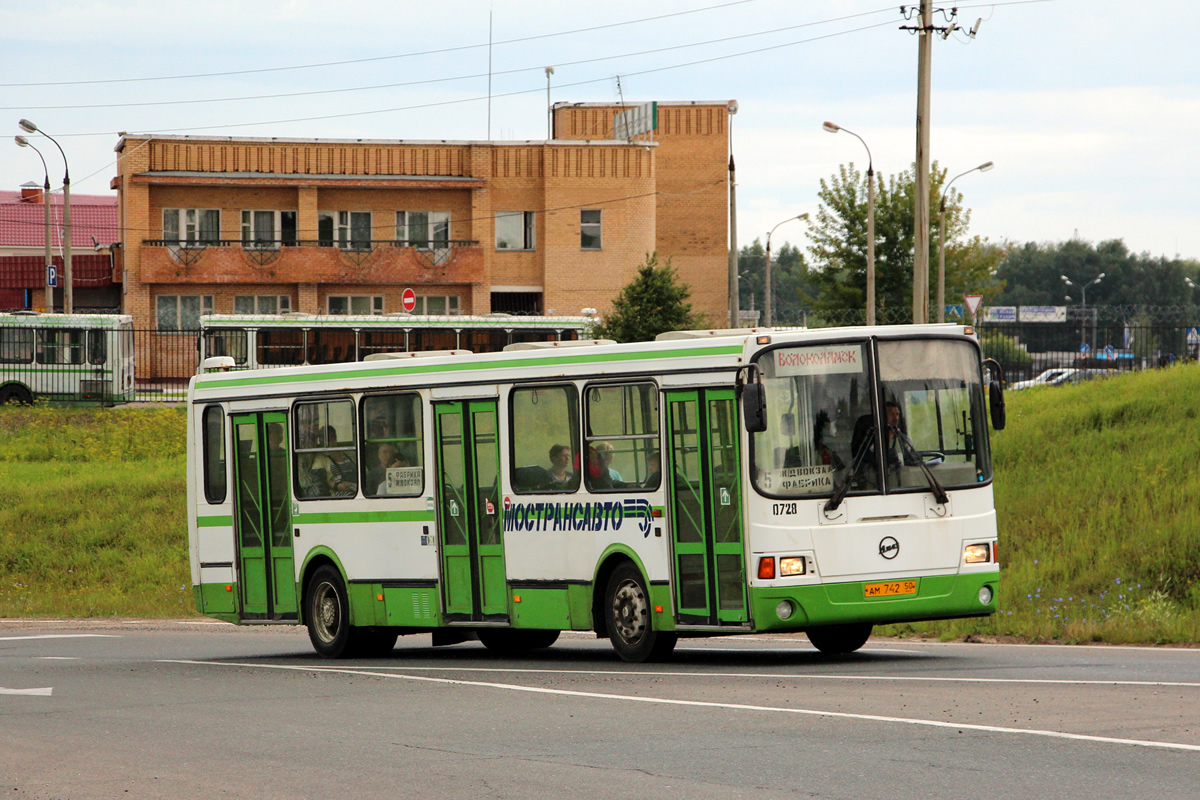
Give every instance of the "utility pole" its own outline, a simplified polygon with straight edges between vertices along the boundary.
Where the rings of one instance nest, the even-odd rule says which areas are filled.
[[[917,110],[916,125],[916,158],[914,191],[915,197],[914,230],[913,303],[913,324],[925,324],[928,320],[929,227],[930,112],[932,39],[932,0],[922,0],[920,7]]]

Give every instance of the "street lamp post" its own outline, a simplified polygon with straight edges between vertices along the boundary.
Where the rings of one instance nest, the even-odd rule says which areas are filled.
[[[1095,278],[1091,281],[1085,284],[1078,284],[1073,282],[1065,275],[1060,276],[1062,281],[1069,286],[1075,286],[1081,290],[1081,304],[1083,312],[1083,319],[1081,323],[1081,346],[1087,342],[1086,324],[1087,320],[1086,305],[1086,292],[1088,288],[1101,282],[1106,274],[1102,272]]]
[[[937,302],[939,323],[945,323],[945,219],[946,199],[951,185],[959,178],[976,171],[983,172],[991,170],[994,166],[994,162],[988,161],[958,175],[948,183],[942,193],[939,209],[939,240],[938,263],[938,293]]]
[[[47,313],[52,312],[54,307],[53,298],[53,288],[50,283],[50,273],[52,266],[52,253],[50,195],[50,184],[48,176],[48,170],[44,158],[38,149],[34,146],[23,136],[17,136],[13,138],[18,146],[31,148],[38,154],[43,164],[44,172],[44,189],[42,198],[44,207],[45,241],[46,282],[45,287],[45,309]]]
[[[806,212],[797,216],[789,218],[775,225],[767,235],[766,244],[766,254],[764,298],[765,327],[771,327],[773,323],[772,279],[771,249],[771,237],[775,230],[783,224],[795,220],[807,220],[809,216]]]
[[[874,224],[874,180],[873,161],[869,147],[863,139],[855,133],[827,120],[823,125],[824,130],[831,133],[845,131],[859,140],[867,150],[869,163],[867,172],[868,184],[867,252],[866,299],[866,325],[871,326],[876,325],[875,282],[875,270],[874,249],[875,245]]]
[[[44,131],[39,129],[36,124],[26,119],[20,119],[19,125],[26,133],[40,133],[55,144],[64,160],[64,234],[63,251],[64,273],[63,277],[64,287],[64,311],[68,314],[73,313],[72,255],[71,246],[70,197],[70,185],[69,168],[65,154],[58,142]]]

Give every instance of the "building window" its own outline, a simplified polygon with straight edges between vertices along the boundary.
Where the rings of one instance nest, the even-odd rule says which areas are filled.
[[[327,297],[328,305],[328,313],[332,315],[378,315],[384,313],[384,300],[382,296],[331,296]]]
[[[542,292],[492,292],[490,299],[490,309],[492,313],[504,313],[522,315],[540,315],[542,304]]]
[[[580,221],[581,249],[588,250],[601,250],[601,210],[580,210]]]
[[[201,314],[213,314],[213,297],[209,295],[161,295],[156,298],[157,329],[161,331],[188,330],[197,330],[200,326],[199,322]]]
[[[370,249],[372,245],[372,225],[370,212],[335,211],[335,212],[318,212],[318,238],[321,246],[337,246],[343,249]]]
[[[414,247],[424,250],[449,247],[450,238],[450,211],[396,211],[396,241],[402,246]]]
[[[441,316],[448,315],[452,316],[461,314],[459,296],[418,296],[412,313],[420,315],[434,315]]]
[[[281,245],[295,246],[297,242],[297,211],[243,210],[241,216],[242,246],[269,249],[277,248]]]
[[[220,242],[220,212],[216,209],[195,209],[163,208],[163,240],[186,245],[214,245]]]
[[[495,221],[496,239],[496,250],[534,250],[536,246],[535,233],[535,212],[527,211],[523,212],[497,212]]]
[[[264,296],[234,296],[233,314],[251,314],[270,315],[286,313],[290,313],[290,295],[268,295]]]

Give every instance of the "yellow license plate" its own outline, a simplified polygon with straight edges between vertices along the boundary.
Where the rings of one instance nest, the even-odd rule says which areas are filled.
[[[915,580],[906,580],[904,581],[887,582],[866,584],[864,587],[864,593],[867,598],[887,596],[915,594],[917,591],[917,584]]]

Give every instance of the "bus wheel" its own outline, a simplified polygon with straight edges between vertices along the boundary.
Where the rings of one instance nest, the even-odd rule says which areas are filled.
[[[345,584],[338,570],[332,566],[326,564],[317,570],[309,584],[305,600],[307,626],[311,642],[317,653],[327,658],[344,658],[353,655],[353,637],[349,622],[349,604]]]
[[[821,627],[808,630],[806,634],[812,645],[825,654],[834,655],[847,654],[858,650],[865,644],[871,633],[873,625],[864,623]]]
[[[478,637],[487,649],[501,655],[515,655],[527,652],[531,650],[547,648],[554,644],[561,632],[555,630],[540,630],[489,629],[485,628],[478,631]]]
[[[625,661],[634,663],[663,660],[670,656],[678,639],[675,634],[654,630],[650,614],[650,600],[645,581],[636,567],[628,562],[618,567],[609,579],[606,595],[606,626],[611,643],[620,658]]]
[[[0,406],[6,405],[12,402],[22,405],[32,405],[32,393],[24,387],[18,384],[11,384],[0,388]]]

